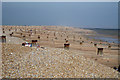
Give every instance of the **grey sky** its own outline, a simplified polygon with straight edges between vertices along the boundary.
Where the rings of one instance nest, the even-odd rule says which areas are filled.
[[[120,0],[2,0],[2,2],[116,2],[120,1]]]
[[[3,25],[58,25],[69,26],[82,27],[86,28],[87,27],[92,28],[90,27],[103,28],[118,28],[118,3],[116,2],[68,2],[62,2],[64,3],[59,2],[55,3],[51,2],[52,3],[46,2],[47,3],[39,2],[28,2],[20,3],[22,2],[7,3],[3,2],[2,5],[2,12],[3,16],[2,17]]]

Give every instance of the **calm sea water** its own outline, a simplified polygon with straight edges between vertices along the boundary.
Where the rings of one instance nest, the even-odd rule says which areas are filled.
[[[110,36],[114,36],[112,37],[118,36],[118,31],[120,30],[116,29],[91,29],[97,32],[99,34],[107,35]]]
[[[89,36],[89,38],[91,38],[99,40],[106,41],[110,43],[114,42],[115,43],[119,43],[119,39],[120,35],[119,37],[120,33],[119,32],[120,30],[116,29],[90,29],[93,30],[98,33],[94,36]]]

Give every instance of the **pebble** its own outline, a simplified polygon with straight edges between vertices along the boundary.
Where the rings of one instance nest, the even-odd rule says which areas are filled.
[[[44,50],[40,48],[32,48],[31,50],[31,47],[23,47],[20,45],[13,45],[11,44],[7,45],[7,44],[2,46],[6,47],[3,50],[3,55],[4,59],[3,60],[3,64],[4,64],[2,68],[3,68],[3,77],[8,78],[6,77],[17,78],[21,77],[24,78],[30,78],[28,77],[37,78],[57,78],[93,78],[117,78],[118,76],[118,72],[113,69],[103,65],[97,63],[92,60],[91,60],[79,55],[79,53],[57,48],[53,48],[45,47],[45,49]],[[7,54],[9,54],[12,53],[12,56]],[[5,73],[9,73],[10,74],[5,74]],[[13,53],[14,51],[14,55]]]

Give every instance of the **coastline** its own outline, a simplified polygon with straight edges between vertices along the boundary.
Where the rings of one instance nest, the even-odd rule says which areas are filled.
[[[70,69],[73,71],[72,66],[76,66],[70,61],[76,61],[76,60],[82,64],[85,65],[89,64],[89,60],[90,61],[96,62],[94,64],[90,63],[91,67],[92,65],[96,65],[96,69],[102,71],[102,70],[106,69],[104,74],[103,73],[102,74],[98,72],[94,72],[92,68],[93,73],[97,73],[96,77],[100,77],[103,78],[108,77],[112,78],[108,75],[107,76],[103,75],[109,73],[106,70],[111,71],[113,71],[111,75],[113,77],[117,77],[118,72],[113,69],[114,66],[118,67],[118,47],[113,45],[115,45],[115,43],[112,43],[111,46],[113,47],[109,48],[108,49],[108,44],[110,43],[98,41],[89,39],[84,36],[86,35],[90,35],[88,36],[95,34],[95,32],[91,30],[81,29],[70,27],[50,26],[52,27],[46,26],[3,26],[5,33],[2,34],[7,36],[7,40],[5,44],[3,44],[3,52],[2,54],[7,58],[3,58],[3,65],[6,65],[3,68],[11,67],[12,69],[11,64],[8,63],[12,63],[14,67],[17,67],[16,63],[15,63],[17,59],[19,62],[19,65],[18,65],[20,68],[20,65],[24,67],[19,69],[24,72],[27,75],[28,70],[32,70],[32,66],[34,71],[35,70],[37,70],[39,71],[39,66],[41,66],[42,67],[43,66],[46,68],[42,68],[45,69],[49,68],[44,66],[45,64],[42,65],[41,63],[43,63],[46,61],[49,61],[48,58],[53,59],[58,56],[61,56],[57,58],[60,60],[55,59],[56,60],[51,60],[55,63],[56,63],[53,67],[52,65],[50,70],[52,70],[55,66],[62,64],[65,61],[67,61],[71,63],[70,67],[66,69]],[[38,44],[41,46],[39,48],[35,46],[36,47],[26,47],[22,46],[22,43],[27,42],[31,43],[31,40],[38,40]],[[104,48],[103,55],[104,56],[98,55],[96,53],[97,47],[98,48]],[[64,47],[65,39],[66,39],[69,41],[70,45],[69,50],[65,50]],[[85,77],[84,73],[80,72],[84,76],[80,76],[80,74],[74,76],[74,74],[71,75],[71,77],[80,77],[78,78],[94,77],[91,75],[86,76]],[[64,74],[63,77],[66,78],[66,74],[63,69],[64,67],[66,70],[65,64],[67,66],[68,63],[64,63],[64,65],[60,68]],[[32,59],[33,56],[34,58],[32,64],[34,67],[33,66],[32,65],[30,69],[30,64],[24,65]],[[10,71],[9,69],[3,71],[4,77],[8,76],[9,74],[5,74]],[[36,73],[39,77],[48,77],[44,75],[40,76],[42,73],[40,72]],[[38,66],[35,66],[34,61],[35,60],[36,61]],[[14,74],[13,76],[11,71],[9,76],[14,77]],[[41,60],[37,59],[39,58],[38,55],[41,56]],[[76,67],[76,71],[77,69],[79,73],[79,67]],[[13,31],[13,35],[12,36],[8,35],[11,34]],[[97,46],[94,46],[94,43],[97,43]],[[25,77],[24,73],[23,75],[22,73],[21,76]],[[40,39],[38,39],[38,35],[40,35]],[[80,43],[81,41],[85,41],[81,44]],[[97,68],[97,64],[100,66],[98,66],[100,69]],[[27,70],[23,70],[27,68],[29,69]],[[48,74],[49,73],[45,72],[43,73]],[[55,76],[58,78],[61,76]],[[46,48],[48,49],[47,51],[46,53]],[[60,53],[59,54],[60,51],[64,51]],[[61,60],[63,61],[63,62],[58,61]],[[20,59],[21,60],[23,61],[21,63]],[[8,67],[6,64],[9,64]],[[83,59],[81,59],[82,57],[83,55]],[[51,64],[53,63],[49,63],[47,64]],[[83,71],[82,67],[81,65],[81,68]],[[64,56],[69,55],[66,57]],[[50,77],[51,75],[47,76]],[[31,34],[31,36],[28,35]],[[80,58],[77,57],[80,56]],[[70,60],[67,59],[70,58]],[[55,74],[54,71],[53,74]],[[33,74],[29,74],[32,75],[34,75]],[[104,65],[102,66],[99,65]],[[18,73],[17,74],[19,77]],[[115,74],[114,76],[112,75]],[[21,34],[22,32],[22,36]],[[13,57],[12,55],[13,53]]]
[[[106,41],[110,43],[114,43],[119,44],[118,40],[119,42],[119,39],[118,30],[116,29],[89,29],[95,31],[96,33],[92,35],[88,36],[87,37],[91,39],[100,40],[102,40],[103,42],[107,42]],[[110,31],[109,32],[109,30],[110,30]],[[112,30],[113,30],[113,31],[112,32]],[[113,34],[112,35],[112,33],[113,33]]]

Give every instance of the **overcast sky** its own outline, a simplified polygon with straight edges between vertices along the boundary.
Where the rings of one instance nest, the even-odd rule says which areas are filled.
[[[55,3],[51,2],[52,3],[46,2],[47,3],[40,2],[34,3],[36,2],[28,2],[24,3],[18,2],[10,2],[12,3],[6,2],[8,3],[3,2],[2,5],[2,17],[3,25],[55,25],[72,26],[86,28],[118,28],[118,3],[116,2],[70,2],[72,3],[64,2],[59,2]]]
[[[0,0],[3,2],[116,2],[120,1],[120,0]]]

